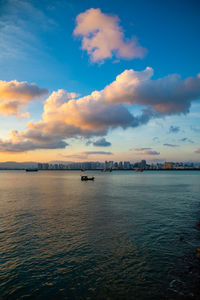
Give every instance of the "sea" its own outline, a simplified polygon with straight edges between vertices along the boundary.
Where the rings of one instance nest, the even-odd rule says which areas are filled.
[[[42,171],[36,172],[14,171],[0,171],[0,299],[113,299],[200,299],[200,259],[196,257],[197,250],[200,246],[200,231],[197,224],[200,220],[200,171],[145,171],[141,173],[130,171],[114,171],[110,173],[97,171],[90,171],[82,173],[78,171]],[[80,181],[80,175],[96,176],[94,181]]]

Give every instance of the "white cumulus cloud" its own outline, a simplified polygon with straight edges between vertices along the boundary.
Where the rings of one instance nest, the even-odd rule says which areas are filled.
[[[192,101],[200,99],[200,77],[190,77],[183,80],[177,75],[172,75],[152,81],[153,69],[148,67],[143,71],[126,70],[118,76],[115,81],[108,85],[102,91],[94,91],[89,95],[80,98],[77,93],[69,93],[64,90],[54,91],[44,103],[44,110],[41,121],[35,122],[29,122],[24,131],[12,132],[10,139],[1,141],[1,151],[17,151],[24,151],[45,148],[64,148],[67,144],[65,140],[74,137],[83,137],[87,139],[93,137],[103,137],[111,130],[120,127],[124,129],[131,127],[135,127],[146,124],[151,119],[161,117],[168,115],[186,113],[188,112]],[[151,149],[145,148],[138,148],[138,153],[152,155],[159,155],[159,153]],[[128,108],[135,105],[140,106],[142,111],[140,115],[133,115]],[[96,145],[108,145],[105,140],[99,139]],[[177,131],[176,126],[171,126],[172,132]]]
[[[147,51],[137,43],[137,39],[134,37],[130,40],[125,39],[123,29],[119,25],[119,19],[117,16],[113,16],[106,14],[102,13],[98,7],[97,9],[91,8],[82,13],[79,14],[76,19],[76,27],[74,30],[74,35],[82,37],[82,49],[87,51],[90,56],[92,61],[95,62],[102,61],[107,58],[112,58],[114,55],[119,58],[125,58],[130,59],[138,57],[142,58]]]
[[[22,107],[23,107],[29,102],[35,98],[37,98],[45,95],[48,94],[48,90],[43,88],[38,87],[37,85],[33,83],[29,84],[26,82],[19,82],[15,80],[9,81],[2,81],[1,79],[0,84],[0,114],[7,115],[15,115],[21,117],[27,116],[28,114],[29,113],[24,114],[20,111]]]

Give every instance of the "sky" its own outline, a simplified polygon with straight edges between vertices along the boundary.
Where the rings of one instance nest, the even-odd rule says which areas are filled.
[[[200,161],[200,26],[200,2],[196,0],[159,1],[155,0],[114,1],[96,0],[56,0],[52,1],[40,0],[0,0],[0,161],[33,161],[37,162],[60,161],[138,161],[145,158],[148,162],[179,161]]]

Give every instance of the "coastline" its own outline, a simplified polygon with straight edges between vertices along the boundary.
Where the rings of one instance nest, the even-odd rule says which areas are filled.
[[[200,171],[200,168],[193,168],[175,169],[163,169],[159,168],[161,169],[144,169],[145,173],[147,171]],[[81,169],[38,169],[38,171],[81,171]],[[25,168],[0,168],[0,171],[19,171],[24,171],[27,169]],[[133,173],[135,169],[113,169],[112,172],[119,171],[133,171]],[[103,171],[103,169],[87,169],[84,171]]]

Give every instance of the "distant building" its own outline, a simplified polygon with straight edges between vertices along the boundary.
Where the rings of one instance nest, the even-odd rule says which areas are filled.
[[[109,164],[109,169],[112,169],[114,164],[114,162],[113,161],[109,161],[108,166]]]
[[[163,164],[161,163],[157,163],[157,169],[163,169]]]
[[[163,169],[200,169],[200,164],[198,163],[194,164],[193,162],[170,162],[151,164],[151,165],[146,163],[146,160],[141,160],[140,162],[132,163],[130,163],[130,161],[119,162],[109,161],[105,161],[105,163],[96,161],[96,162],[90,161],[92,162],[74,162],[65,164],[61,163],[52,164],[44,163],[38,163],[38,169],[41,170],[95,170],[102,169],[111,170],[109,169],[118,170],[128,170],[137,168],[144,169],[156,170]]]
[[[38,163],[38,169],[41,170],[42,168],[42,163]]]
[[[120,169],[123,169],[123,162],[121,160],[118,165],[119,170]]]
[[[41,170],[48,170],[49,168],[49,164],[47,163],[38,163],[38,169]]]
[[[105,171],[106,170],[109,169],[109,162],[107,161],[105,161],[104,166]]]
[[[118,163],[116,161],[114,164],[114,169],[118,169]]]
[[[146,165],[146,160],[142,160],[140,164],[141,164],[141,168],[144,169],[145,169]]]
[[[165,162],[164,165],[164,169],[172,169],[173,167],[173,163],[171,162]]]
[[[124,161],[124,169],[130,169],[131,167],[131,165],[129,161]]]

